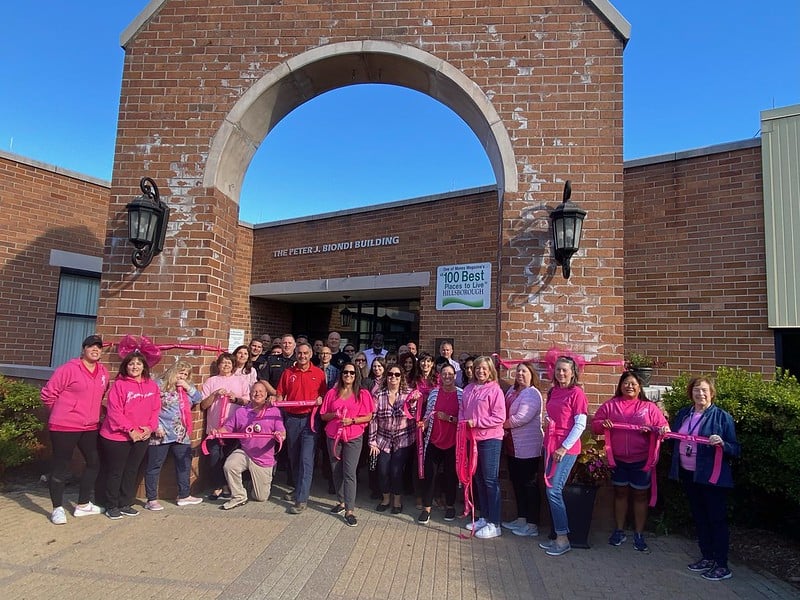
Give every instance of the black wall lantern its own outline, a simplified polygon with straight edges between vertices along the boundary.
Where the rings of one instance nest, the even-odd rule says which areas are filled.
[[[156,183],[150,177],[143,177],[140,182],[141,196],[126,205],[128,216],[129,240],[136,248],[132,256],[132,263],[138,268],[145,268],[150,264],[154,256],[158,254],[163,250],[170,210],[165,203],[161,201]]]
[[[571,194],[571,182],[567,180],[564,187],[562,203],[550,213],[555,257],[556,262],[562,266],[562,274],[565,279],[570,278],[570,262],[572,255],[579,250],[583,221],[587,213],[570,200]]]
[[[345,303],[345,305],[343,309],[339,311],[340,320],[340,324],[343,329],[349,329],[351,325],[353,317],[353,311],[351,311],[347,305],[350,296],[348,295],[343,296]]]

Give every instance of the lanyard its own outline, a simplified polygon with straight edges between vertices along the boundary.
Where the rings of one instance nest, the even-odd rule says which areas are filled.
[[[693,409],[689,419],[689,423],[687,429],[687,435],[693,435],[696,430],[698,429],[699,425],[703,419],[704,413],[699,413],[699,418],[693,425],[692,420],[696,413],[695,413]]]

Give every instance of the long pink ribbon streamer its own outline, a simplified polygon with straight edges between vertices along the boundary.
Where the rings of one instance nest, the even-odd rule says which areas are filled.
[[[655,469],[660,457],[660,446],[663,439],[675,439],[682,441],[714,446],[715,450],[714,464],[709,479],[709,483],[716,484],[720,476],[724,451],[722,445],[711,444],[708,437],[671,432],[660,435],[658,428],[624,423],[613,423],[613,427],[607,430],[604,437],[604,443],[608,465],[615,468],[615,464],[609,433],[615,429],[622,429],[642,432],[650,435],[650,444],[648,458],[644,470],[651,473],[651,485],[650,506],[654,507],[657,500],[657,478]]]
[[[555,430],[555,423],[549,420],[545,431],[544,446],[544,460],[545,468],[544,479],[546,487],[552,487],[551,479],[555,474],[557,466],[555,460],[551,460],[556,449]],[[551,464],[548,470],[547,466],[549,460]]]
[[[471,515],[473,526],[470,537],[475,536],[475,516],[472,489],[473,477],[477,470],[477,443],[472,430],[466,421],[460,421],[457,426],[456,445],[456,463],[457,475],[464,490],[464,500],[465,510],[461,517]],[[461,534],[460,538],[465,539],[465,535]]]
[[[309,400],[307,401],[284,401],[274,402],[273,405],[278,408],[306,408],[311,407],[312,409],[310,416],[310,427],[312,431],[316,433],[315,418],[319,407],[316,400]]]
[[[282,449],[283,438],[275,433],[240,432],[232,433],[224,432],[210,433],[201,443],[201,449],[204,455],[208,455],[209,451],[207,448],[207,441],[215,439],[240,439],[263,438],[274,438],[278,444],[277,453]]]

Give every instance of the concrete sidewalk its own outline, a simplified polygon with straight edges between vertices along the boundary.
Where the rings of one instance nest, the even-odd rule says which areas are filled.
[[[306,512],[297,516],[286,514],[288,503],[277,500],[286,488],[274,486],[272,500],[222,512],[214,502],[183,508],[164,501],[165,511],[154,513],[141,509],[140,516],[113,521],[101,516],[76,519],[69,515],[67,526],[54,526],[49,522],[50,504],[46,488],[38,483],[16,487],[0,495],[0,597],[33,599],[156,598],[161,600],[210,598],[241,599],[451,599],[516,598],[557,599],[631,597],[682,599],[703,598],[799,598],[798,590],[772,577],[754,572],[742,565],[732,563],[733,579],[711,583],[684,568],[697,557],[695,544],[681,537],[648,537],[651,554],[635,553],[630,541],[617,549],[606,544],[607,531],[594,531],[591,550],[575,550],[561,557],[550,557],[537,547],[541,538],[523,538],[506,533],[494,540],[460,539],[464,521],[443,522],[443,512],[435,510],[430,525],[418,526],[411,497],[403,515],[377,514],[364,485],[357,506],[358,527],[352,528],[328,512],[333,503],[319,482]],[[77,490],[68,488],[66,505],[71,508]]]

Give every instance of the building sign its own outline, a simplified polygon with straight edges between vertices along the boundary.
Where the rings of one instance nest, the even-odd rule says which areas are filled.
[[[228,352],[232,352],[237,347],[245,344],[245,330],[241,329],[233,329],[233,328],[229,330]]]
[[[358,249],[362,249],[387,246],[398,245],[400,241],[400,236],[394,235],[374,238],[350,240],[320,244],[298,247],[278,249],[273,251],[273,257],[275,258],[324,253]]]
[[[468,310],[487,309],[491,308],[491,262],[459,265],[438,266],[437,271],[436,310]]]

